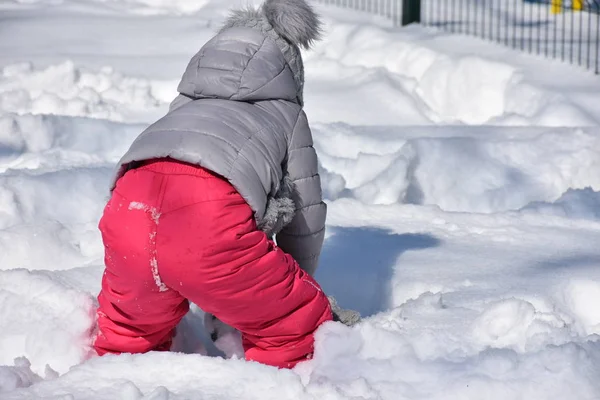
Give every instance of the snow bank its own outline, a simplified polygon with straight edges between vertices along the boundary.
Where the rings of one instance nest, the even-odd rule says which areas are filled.
[[[151,399],[157,400],[202,398],[207,397],[213,399],[295,399],[314,398],[344,399],[332,386],[305,387],[298,375],[288,370],[278,370],[254,363],[247,363],[240,361],[201,357],[190,355],[162,353],[154,353],[143,355],[124,355],[120,357],[109,356],[100,358],[95,358],[84,364],[76,367],[56,380],[41,382],[28,389],[6,393],[5,400],[38,398],[53,393],[72,394],[78,399]],[[164,365],[169,365],[170,373],[165,374]]]
[[[352,330],[332,324],[319,331],[317,335],[317,356],[312,367],[311,382],[333,382],[342,394],[370,399],[380,398],[389,399],[400,398],[423,399],[497,399],[530,398],[540,399],[563,398],[592,398],[598,394],[599,386],[595,377],[599,370],[600,343],[569,344],[547,348],[539,352],[521,355],[512,350],[498,349],[487,349],[470,356],[455,354],[438,355],[432,359],[424,359],[403,332],[403,328],[390,319],[385,319],[374,325],[366,324]],[[442,347],[447,339],[443,335],[434,337],[439,341],[436,348]],[[424,337],[434,341],[433,332],[425,332]]]
[[[88,166],[102,164],[115,164],[138,134],[145,128],[145,124],[125,124],[93,119],[60,117],[47,115],[26,115],[0,114],[0,172],[9,169],[30,169],[51,170],[77,166]]]
[[[173,97],[161,98],[163,82],[154,83],[146,79],[127,77],[106,66],[96,73],[77,66],[68,61],[36,71],[31,63],[14,64],[4,67],[0,73],[0,110],[22,114],[49,114],[92,117],[113,120],[139,120],[141,114],[148,113],[165,103],[171,101]],[[171,95],[176,92],[173,87]],[[175,87],[175,81],[170,84]]]
[[[93,302],[89,295],[74,289],[62,283],[52,273],[34,272],[23,270],[12,270],[8,271],[0,271],[0,308],[2,315],[0,322],[0,349],[0,365],[12,365],[15,358],[25,356],[32,364],[34,372],[41,374],[47,366],[60,373],[64,373],[72,366],[84,360],[89,352],[89,343],[94,319]]]
[[[108,194],[108,186],[114,172],[114,165],[145,125],[129,125],[92,119],[50,116],[5,114],[0,116],[0,173],[0,221],[0,270],[21,267],[31,269],[64,269],[78,266],[90,259],[102,258],[102,248],[97,227]]]
[[[15,366],[0,366],[0,393],[7,392],[20,388],[27,387],[37,382],[41,381],[41,378],[36,374],[31,371],[31,364],[27,358],[23,357],[19,357],[15,359]]]
[[[142,355],[94,358],[78,366],[56,379],[44,380],[30,387],[6,393],[4,399],[31,399],[58,394],[71,395],[78,399],[177,399],[207,397],[218,399],[343,399],[351,398],[374,399],[472,399],[484,397],[490,399],[534,398],[539,399],[564,398],[594,398],[599,389],[597,379],[600,348],[598,343],[569,344],[545,349],[537,353],[521,355],[511,350],[488,349],[471,356],[448,356],[435,359],[421,359],[399,328],[381,321],[378,325],[366,324],[353,330],[336,324],[327,324],[317,333],[316,358],[309,363],[301,365],[294,371],[278,370],[254,363],[169,353],[151,353]],[[164,365],[170,365],[169,373],[165,373]]]
[[[0,175],[0,269],[21,268],[59,270],[80,266],[88,260],[101,258],[103,250],[97,225],[108,196],[108,186],[114,168],[99,167],[97,168],[77,168],[37,174],[28,172],[17,171]]]
[[[544,215],[550,215],[576,219],[600,220],[600,191],[594,191],[590,186],[582,189],[568,189],[562,196],[552,203],[542,202],[533,202],[522,209],[522,213],[527,214],[538,213]]]
[[[86,169],[82,168],[39,174],[31,174],[24,172],[0,175],[1,198],[9,200],[2,205],[5,211],[0,227],[5,228],[19,224],[52,219],[71,224],[78,224],[91,221],[97,216],[102,201],[108,197],[108,184],[113,169],[105,168],[94,168]],[[9,211],[14,209],[14,213]]]
[[[491,304],[477,317],[473,324],[472,333],[474,340],[484,346],[489,346],[495,348],[509,348],[520,352],[531,351],[538,351],[552,344],[562,344],[570,341],[571,337],[569,330],[571,320],[566,321],[554,312],[544,312],[537,310],[534,305],[527,301],[520,299],[515,298],[497,301]]]
[[[578,207],[570,194],[557,201],[568,189],[600,190],[600,132],[596,129],[535,129],[490,127],[481,129],[450,127],[431,129],[414,127],[406,128],[359,128],[342,125],[316,125],[315,143],[321,162],[325,192],[331,200],[341,197],[353,197],[367,204],[382,204],[405,203],[435,205],[446,211],[481,212],[486,213],[520,209],[533,202],[557,202],[555,208],[566,202],[572,205],[570,214],[595,215],[593,211],[584,212],[582,207],[595,207],[595,197],[586,197],[587,201]],[[535,206],[539,210],[546,209],[542,206]]]
[[[600,311],[597,306],[600,301],[600,281],[585,279],[572,279],[565,283],[560,296],[560,301],[569,314],[575,321],[576,326],[581,335],[600,335]],[[596,264],[592,261],[592,265]]]
[[[349,103],[351,111],[359,101],[351,96],[360,96],[365,108],[357,114],[349,113],[336,121],[354,124],[389,125],[394,113],[396,117],[394,124],[405,125],[428,122],[476,125],[483,124],[535,126],[598,126],[600,122],[597,105],[590,109],[586,100],[579,97],[577,90],[563,91],[556,82],[538,82],[524,70],[498,57],[489,57],[484,53],[490,53],[478,39],[461,36],[439,35],[436,31],[411,26],[400,31],[387,31],[380,27],[368,24],[343,23],[333,17],[327,20],[327,36],[307,58],[307,82],[308,100],[314,87],[323,85],[321,79],[326,78],[334,87],[330,97],[341,104],[343,110]],[[361,92],[350,92],[348,97],[336,96],[337,86],[360,84],[364,81],[365,89]],[[307,109],[319,117],[330,111],[336,117],[337,107],[331,105],[325,110],[307,100]],[[369,116],[368,122],[356,122],[361,113]],[[539,68],[547,69],[548,65],[539,60]],[[472,49],[472,52],[462,51],[461,46]],[[597,83],[590,80],[590,84],[600,87]],[[377,88],[382,83],[385,89]],[[517,52],[511,56],[517,59]]]

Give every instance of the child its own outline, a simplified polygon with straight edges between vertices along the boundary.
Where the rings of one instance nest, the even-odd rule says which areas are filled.
[[[235,11],[222,28],[191,60],[178,87],[179,96],[173,101],[168,114],[146,129],[134,142],[120,161],[111,196],[99,225],[105,247],[105,271],[99,296],[98,331],[94,346],[98,354],[127,352],[134,353],[170,349],[175,327],[188,310],[188,300],[241,332],[246,359],[288,369],[312,355],[314,330],[333,317],[328,299],[312,276],[316,269],[324,237],[326,206],[323,202],[315,152],[306,115],[303,111],[303,65],[299,47],[308,48],[320,36],[320,20],[305,0],[267,0],[261,8]],[[271,240],[276,233],[277,245]]]

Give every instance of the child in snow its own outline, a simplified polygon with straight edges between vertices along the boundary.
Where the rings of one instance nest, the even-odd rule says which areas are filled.
[[[154,350],[169,350],[176,326],[188,310],[188,300],[241,332],[246,359],[280,367],[291,367],[312,355],[313,333],[323,323],[333,319],[332,305],[312,276],[316,269],[324,237],[326,206],[323,202],[315,152],[306,115],[303,111],[303,64],[299,47],[308,48],[320,35],[320,20],[305,0],[267,0],[261,8],[235,11],[222,28],[191,60],[178,87],[178,95],[167,114],[144,131],[120,160],[118,172],[111,188],[112,194],[99,225],[105,247],[105,271],[99,296],[98,331],[94,346],[97,353],[139,353]],[[355,315],[349,314],[345,323],[356,322]],[[277,246],[272,240],[276,234]]]

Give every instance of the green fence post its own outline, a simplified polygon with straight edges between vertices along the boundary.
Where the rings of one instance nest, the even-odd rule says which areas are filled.
[[[402,0],[402,26],[404,26],[413,23],[419,23],[421,19],[421,0]]]

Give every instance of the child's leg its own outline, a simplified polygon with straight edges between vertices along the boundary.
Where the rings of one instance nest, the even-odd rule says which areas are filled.
[[[308,359],[313,353],[314,331],[324,322],[332,319],[329,302],[317,283],[301,269],[291,256],[286,254],[269,240],[264,233],[257,231],[252,211],[239,194],[230,192],[223,195],[221,201],[202,202],[161,216],[158,240],[159,265],[174,264],[180,268],[169,268],[162,276],[166,284],[177,289],[180,293],[205,311],[213,314],[225,323],[241,331],[243,335],[246,359],[280,367],[293,367],[297,362]],[[170,239],[166,232],[178,232],[177,240]]]
[[[156,257],[157,211],[151,197],[158,197],[149,184],[148,196],[138,197],[134,203],[115,192],[106,207],[99,225],[105,246],[105,270],[102,281],[102,289],[99,295],[98,324],[99,331],[94,346],[98,354],[113,353],[141,353],[153,350],[169,350],[176,325],[188,310],[188,302],[180,294],[161,283],[157,270]],[[131,183],[131,177],[124,178]]]

